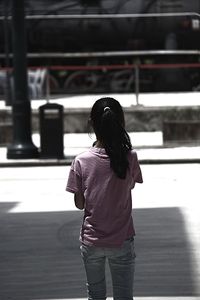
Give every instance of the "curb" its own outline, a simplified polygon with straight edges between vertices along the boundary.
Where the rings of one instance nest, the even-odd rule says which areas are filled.
[[[72,162],[75,157],[75,155],[73,156],[67,156],[63,159],[40,159],[28,160],[30,159],[24,160],[7,160],[2,162],[1,160],[0,164],[1,169],[2,168],[17,167],[38,167],[59,166],[70,166]],[[139,159],[139,163],[142,165],[167,164],[191,164],[200,163],[200,158],[180,158],[182,159],[172,158],[168,159],[168,158],[164,159],[164,158],[159,159],[149,158],[145,158],[143,159]]]

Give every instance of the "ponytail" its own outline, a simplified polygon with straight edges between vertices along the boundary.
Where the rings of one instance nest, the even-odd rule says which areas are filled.
[[[96,101],[92,109],[91,114],[91,118],[93,127],[98,140],[102,142],[106,152],[110,159],[110,165],[113,170],[120,179],[125,179],[127,170],[129,166],[127,155],[132,148],[131,142],[128,134],[124,128],[124,116],[122,108],[118,101],[112,98],[103,98]]]

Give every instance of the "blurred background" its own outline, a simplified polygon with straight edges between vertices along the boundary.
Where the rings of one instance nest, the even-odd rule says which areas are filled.
[[[44,80],[48,73],[49,88],[52,95],[58,95],[94,93],[121,93],[134,92],[137,84],[141,93],[188,91],[199,91],[200,72],[199,67],[200,60],[199,56],[200,42],[200,22],[199,17],[200,5],[199,0],[166,0],[144,0],[140,1],[118,0],[102,0],[38,1],[24,0],[26,18],[27,46],[28,64],[30,80],[30,91],[33,98],[41,97],[41,92],[45,93],[45,87]],[[4,68],[12,66],[12,40],[10,16],[11,12],[11,1],[0,0],[1,23],[0,32],[0,67]],[[32,70],[36,71],[35,78],[38,88],[31,87],[31,82],[34,83]],[[0,87],[1,96],[5,93],[3,83]]]
[[[38,134],[41,121],[38,108],[49,100],[63,105],[63,114],[64,124],[63,133],[82,133],[87,132],[87,121],[89,109],[95,100],[102,95],[114,95],[125,108],[128,132],[160,132],[162,136],[162,142],[196,144],[200,139],[199,118],[200,62],[200,0],[145,0],[141,1],[117,0],[106,0],[34,1],[28,0],[23,2],[25,26],[28,97],[32,103],[31,120],[33,133]],[[14,37],[12,21],[12,1],[6,1],[0,0],[0,99],[1,145],[7,145],[12,139],[12,129],[13,123],[9,107],[16,102],[12,99],[15,97],[13,67],[14,48],[13,43]]]

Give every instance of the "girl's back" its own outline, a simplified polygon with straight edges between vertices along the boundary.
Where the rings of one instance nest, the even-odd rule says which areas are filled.
[[[135,234],[131,215],[132,209],[131,190],[134,186],[136,182],[142,182],[142,178],[140,169],[135,151],[129,151],[128,156],[129,167],[125,179],[119,178],[111,168],[109,156],[106,153],[105,149],[93,147],[87,151],[77,156],[72,165],[68,181],[67,190],[75,193],[80,190],[85,199],[85,209],[83,226],[81,232],[80,239],[85,245],[106,246],[118,246],[122,244],[124,240]]]

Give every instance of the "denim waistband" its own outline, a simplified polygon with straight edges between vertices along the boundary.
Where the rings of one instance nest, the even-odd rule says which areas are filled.
[[[134,236],[131,237],[125,240],[126,241],[134,241]]]

